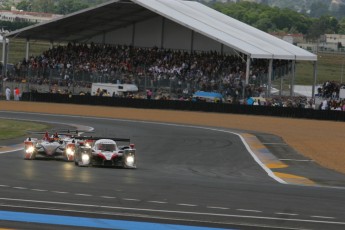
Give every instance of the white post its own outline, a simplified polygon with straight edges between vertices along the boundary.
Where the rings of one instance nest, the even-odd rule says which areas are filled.
[[[271,95],[271,83],[272,79],[273,65],[273,59],[270,59],[269,62],[268,77],[268,86],[267,93],[267,97],[270,97]]]
[[[341,85],[343,83],[343,79],[344,67],[344,61],[343,59],[342,65],[341,78]]]
[[[29,59],[29,52],[30,46],[29,39],[26,39],[26,52],[25,57],[27,62]]]
[[[5,92],[4,81],[5,76],[6,78],[6,67],[5,62],[6,64],[5,60],[6,52],[6,37],[5,39],[3,34],[2,33],[3,43],[2,62],[3,66],[2,69],[2,82],[0,91],[4,94]]]
[[[313,102],[315,105],[315,89],[317,82],[317,63],[315,60],[313,63],[313,73],[314,77],[313,81],[312,96]]]
[[[6,43],[6,39],[3,33],[2,37],[3,39],[3,43],[2,58],[2,62],[3,66],[2,73],[4,79],[6,77],[7,65],[6,54],[7,56],[6,52],[7,50]]]
[[[296,71],[295,64],[295,60],[293,60],[292,63],[292,73],[290,89],[290,96],[294,96],[294,86]]]
[[[246,75],[245,84],[248,85],[249,81],[249,76],[251,61],[250,55],[247,55],[246,70]]]
[[[283,86],[283,76],[281,76],[280,81],[280,88],[279,95],[282,96]]]

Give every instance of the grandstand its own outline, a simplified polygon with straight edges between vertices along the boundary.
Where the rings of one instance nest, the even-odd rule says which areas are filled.
[[[220,13],[198,2],[177,0],[115,0],[43,23],[15,31],[6,35],[7,39],[18,38],[23,38],[27,40],[26,61],[30,61],[30,40],[46,40],[52,42],[52,47],[58,42],[68,42],[72,44],[89,44],[116,46],[126,46],[144,49],[157,48],[165,52],[171,50],[192,53],[210,53],[215,52],[220,55],[235,56],[243,62],[244,66],[241,70],[240,78],[243,92],[250,82],[250,73],[254,63],[262,60],[266,61],[264,68],[267,75],[264,82],[269,90],[276,69],[276,63],[286,61],[288,68],[292,73],[291,86],[294,80],[294,67],[295,61],[311,61],[315,64],[317,60],[317,56],[291,44],[254,28]],[[6,78],[7,72],[4,68],[3,74]],[[56,78],[62,78],[66,77],[57,75]],[[8,56],[3,54],[3,60]],[[146,78],[143,84],[147,84]],[[270,95],[270,90],[266,95]]]

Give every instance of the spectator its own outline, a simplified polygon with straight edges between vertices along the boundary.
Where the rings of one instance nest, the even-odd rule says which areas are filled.
[[[6,87],[6,91],[5,92],[6,96],[6,100],[9,101],[11,97],[11,91],[9,87]]]
[[[324,99],[321,104],[321,110],[327,110],[328,108],[328,103],[327,99]]]
[[[20,97],[20,91],[18,87],[15,87],[14,94],[14,100],[19,101]]]
[[[151,99],[152,97],[152,91],[149,89],[147,89],[146,94],[147,99]]]

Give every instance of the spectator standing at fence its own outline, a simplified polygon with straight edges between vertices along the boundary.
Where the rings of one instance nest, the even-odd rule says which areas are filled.
[[[345,104],[344,99],[341,103],[341,110],[344,111],[345,111]]]
[[[324,99],[321,105],[321,110],[327,110],[328,108],[328,103],[327,99]]]
[[[146,92],[147,99],[151,99],[152,95],[152,92],[149,88]]]
[[[20,95],[20,91],[18,87],[15,87],[14,94],[14,100],[19,101]]]
[[[6,87],[5,93],[6,95],[6,100],[10,100],[11,95],[11,91],[9,87]]]

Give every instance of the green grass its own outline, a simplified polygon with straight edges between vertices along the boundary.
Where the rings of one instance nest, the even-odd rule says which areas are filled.
[[[321,84],[328,80],[341,82],[343,68],[345,68],[345,53],[340,54],[336,54],[318,53],[317,72],[317,83]],[[305,85],[309,85],[313,84],[313,63],[309,61],[298,61],[296,67],[296,75],[295,84]],[[11,39],[9,47],[9,63],[16,63],[20,61],[25,57],[26,45],[26,41],[23,39]],[[40,55],[44,51],[49,49],[51,45],[48,41],[30,41],[30,51],[29,56],[33,55],[34,56]],[[345,69],[344,71],[343,78],[343,82],[345,82]],[[2,46],[0,43],[0,55],[2,52]]]
[[[0,119],[0,140],[13,139],[11,138],[21,137],[27,135],[27,131],[31,130],[36,131],[40,131],[45,130],[49,128],[49,126],[42,124],[30,122],[21,121],[11,120]]]
[[[26,47],[26,40],[22,39],[11,39],[9,45],[9,57],[8,55],[9,60],[8,63],[12,63],[14,64],[18,62],[23,60],[24,57],[25,59]],[[36,56],[42,54],[42,52],[49,49],[50,47],[50,43],[45,41],[30,41],[29,57],[30,56]],[[0,45],[1,54],[2,52],[2,45]]]
[[[324,53],[318,53],[317,70],[317,84],[321,84],[328,80],[340,82],[345,82],[345,53],[340,54],[334,53],[336,54]],[[300,85],[313,85],[313,63],[306,61],[298,61],[296,68],[296,75],[295,84]]]

